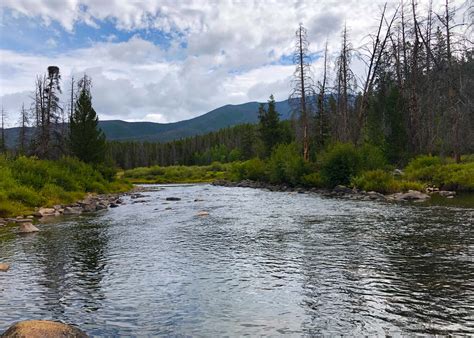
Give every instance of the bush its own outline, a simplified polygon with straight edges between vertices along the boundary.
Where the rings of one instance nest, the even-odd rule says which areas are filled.
[[[386,172],[382,170],[378,169],[379,170],[367,171],[352,179],[352,184],[356,187],[363,190],[370,191],[375,191],[381,193],[393,193],[401,191],[414,190],[424,190],[425,187],[423,183],[417,182],[400,180],[396,180],[391,173]]]
[[[354,177],[360,172],[361,164],[361,157],[359,153],[352,144],[338,143],[329,148],[326,153],[322,155],[321,171],[321,175],[324,182],[328,187],[334,187],[338,185],[348,185],[351,181],[352,177]]]
[[[292,185],[296,185],[302,182],[302,177],[306,174],[308,170],[307,166],[300,153],[299,147],[294,143],[289,144],[281,144],[275,147],[269,159],[267,167],[269,180],[273,183],[287,183]]]
[[[7,192],[9,201],[10,200],[16,201],[30,207],[38,206],[42,205],[45,201],[42,196],[32,189],[26,186],[19,185],[11,189]]]
[[[234,180],[239,180],[248,179],[258,181],[266,180],[266,167],[265,162],[258,158],[256,158],[243,162],[234,164],[231,168],[232,174]]]
[[[366,170],[373,170],[385,168],[387,164],[387,161],[383,152],[380,148],[369,144],[366,144],[360,148],[359,151],[361,159],[361,169]]]
[[[305,186],[310,187],[322,188],[325,185],[320,173],[318,172],[314,172],[303,176],[302,180],[302,184]]]

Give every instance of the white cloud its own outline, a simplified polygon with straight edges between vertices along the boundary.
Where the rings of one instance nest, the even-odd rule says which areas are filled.
[[[38,18],[45,24],[56,21],[73,35],[75,24],[80,21],[94,28],[103,20],[112,20],[118,29],[133,31],[139,29],[157,29],[172,35],[171,47],[165,49],[135,34],[126,42],[117,42],[117,37],[112,34],[88,48],[79,48],[49,57],[10,50],[0,50],[0,92],[2,104],[10,111],[17,111],[34,87],[35,75],[44,73],[48,65],[58,65],[61,69],[65,88],[71,74],[78,76],[85,71],[93,78],[93,103],[102,119],[117,118],[129,120],[151,120],[161,122],[170,122],[193,117],[228,103],[240,103],[254,100],[265,101],[272,92],[277,100],[286,99],[290,90],[289,81],[294,67],[290,65],[275,65],[282,56],[292,54],[295,30],[300,22],[307,25],[311,51],[321,52],[327,38],[331,55],[339,48],[341,27],[347,23],[354,46],[359,46],[376,27],[383,2],[366,0],[336,1],[247,1],[170,1],[80,0],[57,1],[45,0],[2,0],[0,8],[11,8],[14,14]],[[319,59],[313,66],[315,76],[319,77],[322,66]],[[389,3],[390,11],[396,6],[393,0]],[[441,5],[442,0],[435,0],[435,8]],[[422,0],[419,8],[429,0]],[[52,46],[57,40],[50,40]],[[186,48],[179,47],[185,42]]]

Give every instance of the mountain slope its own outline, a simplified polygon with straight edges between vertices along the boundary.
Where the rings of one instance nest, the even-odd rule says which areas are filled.
[[[148,122],[129,122],[118,120],[99,121],[99,125],[103,130],[108,140],[129,141],[129,140],[146,141],[155,141],[164,142],[206,133],[218,130],[223,128],[245,123],[256,123],[258,120],[258,102],[249,102],[244,104],[234,105],[227,105],[220,107],[200,116],[187,120],[167,124]],[[290,108],[287,100],[276,103],[276,108],[280,115],[281,119],[288,119],[291,114]],[[17,143],[19,128],[8,128],[6,132],[7,146],[12,147]]]

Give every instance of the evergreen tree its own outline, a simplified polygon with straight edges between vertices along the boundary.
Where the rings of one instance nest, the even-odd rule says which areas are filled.
[[[91,81],[85,74],[79,84],[79,92],[74,111],[70,118],[69,133],[69,146],[72,154],[81,160],[87,163],[99,163],[104,162],[105,150],[105,136],[103,132],[98,126],[98,117],[92,106],[92,99],[90,91]]]
[[[271,95],[268,104],[268,109],[265,109],[264,104],[260,104],[258,118],[259,116],[259,131],[261,139],[264,145],[265,150],[265,156],[268,156],[271,152],[274,146],[281,142],[281,130],[280,125],[279,114],[276,110],[276,106],[275,101],[273,95]]]

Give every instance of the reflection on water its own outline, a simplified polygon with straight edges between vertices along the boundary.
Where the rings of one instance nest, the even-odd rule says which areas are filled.
[[[460,207],[428,205],[401,205],[320,198],[316,195],[291,194],[239,188],[227,188],[198,185],[167,187],[150,193],[138,203],[131,203],[93,216],[70,218],[43,225],[40,233],[27,236],[12,236],[10,229],[0,231],[0,261],[13,264],[9,272],[0,274],[0,332],[16,321],[35,318],[59,320],[74,323],[92,335],[232,335],[395,334],[418,333],[443,334],[474,334],[474,270],[473,259],[474,237],[474,210]],[[209,211],[208,217],[195,216],[201,210]],[[165,201],[170,196],[180,197],[182,201]]]

